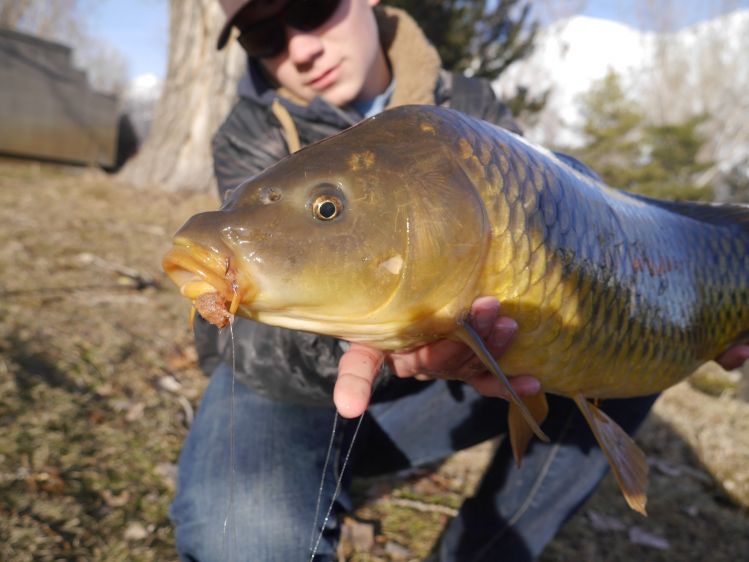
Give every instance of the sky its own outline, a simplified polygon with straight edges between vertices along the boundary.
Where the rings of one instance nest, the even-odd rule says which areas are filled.
[[[87,27],[91,35],[104,39],[123,53],[128,60],[130,80],[146,74],[152,74],[162,79],[166,74],[169,25],[168,0],[101,0],[95,3],[89,3],[87,13]]]
[[[749,7],[749,1],[745,0],[658,0],[654,1],[610,0],[591,0],[586,2],[580,1],[576,4],[584,6],[579,13],[593,17],[618,21],[644,31],[675,30],[715,17],[721,14]],[[647,5],[657,5],[661,12],[661,18],[653,17],[653,13],[648,11]]]
[[[166,74],[169,20],[168,15],[168,0],[101,0],[88,3],[88,27],[91,34],[105,39],[119,49],[128,59],[130,80],[145,75],[153,75],[162,79]],[[659,25],[680,28],[737,8],[749,8],[749,0],[661,0],[658,4],[670,6],[673,20],[659,23],[638,7],[653,3],[645,1],[603,0],[539,0],[538,4],[543,7],[547,18],[551,18],[581,13],[589,16],[619,21],[640,29],[657,30]]]

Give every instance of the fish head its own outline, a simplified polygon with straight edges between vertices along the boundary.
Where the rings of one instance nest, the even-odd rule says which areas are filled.
[[[423,334],[425,329],[438,332],[434,318],[444,319],[470,304],[490,232],[480,197],[446,145],[435,136],[434,125],[424,124],[425,117],[408,113],[390,116],[384,114],[293,154],[233,190],[219,210],[194,216],[175,234],[173,248],[164,259],[164,270],[187,297],[195,300],[207,294],[218,308],[269,324],[315,332],[387,347],[398,347],[405,343],[404,332]]]

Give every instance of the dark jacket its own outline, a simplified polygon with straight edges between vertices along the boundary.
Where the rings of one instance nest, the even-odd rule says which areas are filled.
[[[239,84],[240,98],[215,136],[213,143],[214,167],[221,197],[244,180],[257,174],[289,153],[289,147],[302,146],[327,137],[356,123],[362,118],[354,109],[335,107],[318,98],[308,104],[298,103],[289,93],[271,88],[257,64],[250,60],[247,73]],[[331,394],[337,371],[337,364],[346,344],[333,338],[266,326],[238,317],[234,323],[234,362],[238,380],[270,398],[307,404],[331,405]],[[377,10],[380,39],[387,54],[395,80],[395,88],[388,107],[410,103],[427,103],[448,106],[518,132],[518,128],[507,108],[499,102],[487,81],[467,78],[441,70],[438,55],[411,18],[402,11],[388,7]],[[194,324],[200,365],[208,374],[222,361],[232,365],[232,346],[228,329],[219,333],[215,327],[200,319]],[[373,400],[402,395],[425,383],[412,380],[401,380],[383,372]]]

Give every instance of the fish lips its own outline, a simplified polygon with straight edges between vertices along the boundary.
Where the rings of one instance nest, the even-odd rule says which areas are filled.
[[[186,238],[176,237],[173,242],[173,248],[163,257],[162,266],[166,274],[180,289],[181,294],[194,302],[202,296],[215,293],[228,304],[228,310],[232,315],[236,312],[240,303],[253,293],[252,284],[246,279],[241,280],[230,255],[205,247]]]

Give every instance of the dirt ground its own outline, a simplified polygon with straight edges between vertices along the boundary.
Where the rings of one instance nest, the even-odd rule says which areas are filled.
[[[206,381],[196,366],[187,320],[188,307],[160,270],[160,258],[167,249],[171,233],[193,212],[215,206],[212,196],[135,191],[96,171],[0,160],[0,560],[174,560],[173,533],[166,511],[174,491],[176,458]],[[692,384],[684,383],[665,393],[637,437],[651,463],[648,519],[628,510],[610,476],[540,556],[542,561],[729,561],[749,559],[749,407],[745,381],[718,372]],[[441,465],[395,477],[356,482],[357,509],[345,526],[340,559],[362,562],[420,560],[429,552],[449,518],[475,485],[495,443],[488,443],[457,455]]]

